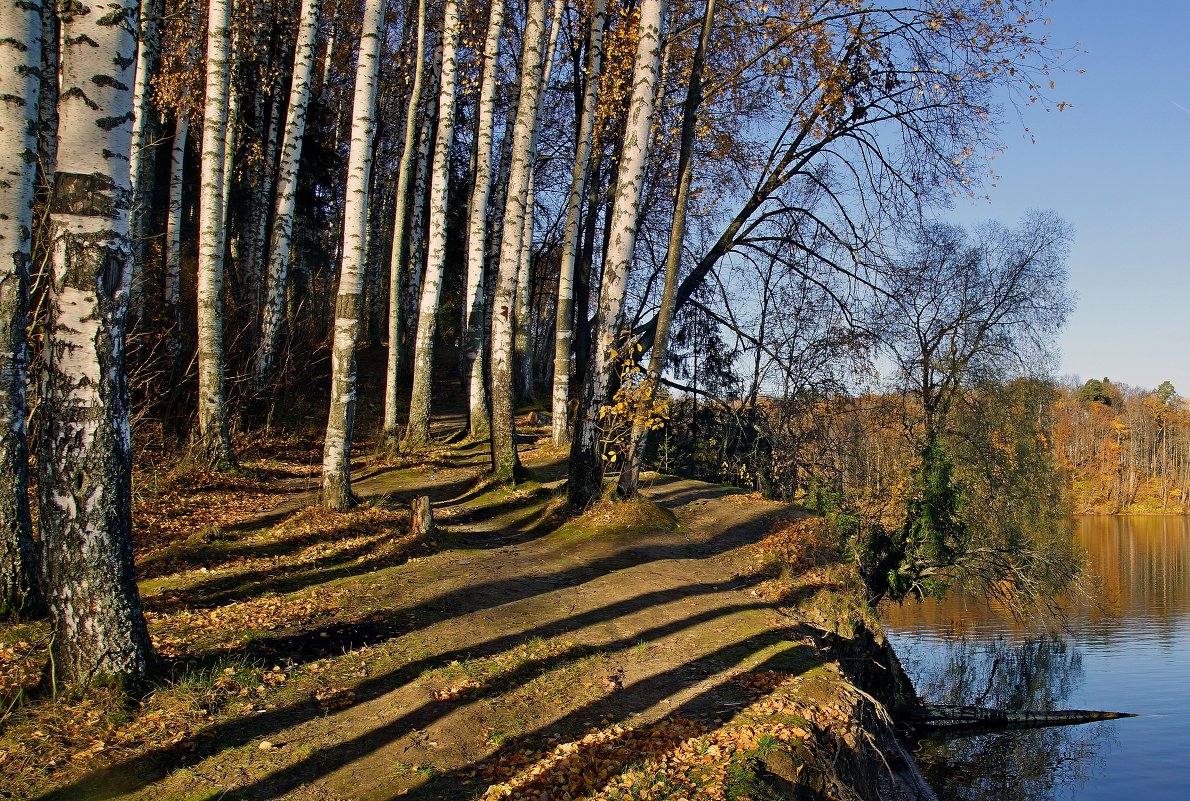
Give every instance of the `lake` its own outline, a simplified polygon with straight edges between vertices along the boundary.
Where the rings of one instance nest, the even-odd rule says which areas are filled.
[[[1089,599],[1067,603],[1065,619],[1056,627],[1015,620],[990,608],[983,600],[955,597],[943,601],[882,606],[882,617],[893,644],[925,700],[942,703],[973,702],[1029,709],[1079,708],[1138,713],[1139,717],[1077,726],[992,734],[920,743],[918,758],[941,799],[1145,799],[1149,801],[1190,798],[1186,766],[1190,751],[1190,517],[1087,517],[1076,520],[1076,533],[1100,582]]]

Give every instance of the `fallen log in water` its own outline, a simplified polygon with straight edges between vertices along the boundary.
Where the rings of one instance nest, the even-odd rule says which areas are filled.
[[[1131,713],[1086,710],[1018,711],[973,706],[951,705],[926,705],[917,706],[907,710],[908,721],[917,726],[935,728],[1017,729],[1072,725],[1131,717],[1136,716]]]

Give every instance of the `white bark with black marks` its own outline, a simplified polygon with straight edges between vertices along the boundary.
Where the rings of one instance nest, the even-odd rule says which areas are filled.
[[[26,383],[29,355],[26,333],[28,310],[34,192],[37,165],[42,22],[40,0],[0,0],[0,616],[12,613],[26,617],[39,611],[40,599],[37,562],[28,499],[29,478]]]
[[[426,269],[422,286],[414,353],[414,372],[408,420],[403,442],[408,445],[419,445],[429,440],[434,343],[437,327],[437,312],[446,257],[446,223],[449,181],[449,153],[453,138],[457,64],[456,55],[460,26],[456,0],[445,0],[444,11],[440,89],[438,99],[438,127],[434,148],[430,193]]]
[[[60,127],[54,191],[50,209],[54,239],[42,386],[43,420],[40,443],[40,521],[52,633],[53,679],[82,685],[98,679],[134,681],[147,674],[155,662],[135,582],[131,541],[131,468],[130,409],[125,368],[125,323],[131,280],[129,216],[131,202],[130,157],[137,4],[134,0],[109,0],[101,5],[63,7],[62,24]]]
[[[410,248],[408,243],[409,189],[416,155],[417,113],[423,87],[425,43],[426,0],[419,0],[417,14],[417,34],[413,65],[414,73],[406,113],[403,147],[398,169],[390,265],[388,335],[383,434],[387,445],[395,444],[398,436],[398,391],[403,318],[403,295],[405,284],[403,278],[409,269],[406,263]]]
[[[604,255],[600,296],[590,361],[579,409],[567,483],[569,502],[583,508],[597,499],[602,492],[603,466],[600,444],[599,410],[609,400],[608,395],[617,361],[614,351],[622,341],[622,313],[628,278],[634,254],[644,176],[652,132],[662,44],[662,30],[666,9],[666,0],[643,0],[640,7],[639,37],[633,75],[633,87],[617,179],[616,194],[608,223],[609,233],[608,248]]]
[[[269,379],[276,350],[278,335],[284,315],[286,283],[291,252],[298,173],[305,127],[322,0],[303,0],[294,60],[293,72],[278,176],[266,289],[262,313],[260,345],[253,362],[253,377],[258,392]]]
[[[232,12],[231,0],[210,0],[207,42],[206,88],[202,139],[197,296],[197,321],[199,390],[198,407],[199,445],[207,461],[222,465],[232,461],[233,455],[228,429],[224,373],[222,302],[223,269],[225,160],[227,148],[230,28]]]
[[[493,470],[497,480],[513,481],[519,468],[514,419],[513,361],[514,355],[514,318],[517,281],[533,157],[533,142],[536,126],[545,34],[545,0],[529,0],[521,58],[520,92],[513,134],[497,275],[493,301],[491,341],[491,437]]]
[[[562,246],[557,297],[555,335],[555,355],[552,400],[552,440],[557,446],[570,443],[569,408],[570,380],[574,334],[574,276],[583,203],[590,182],[595,114],[602,64],[603,47],[602,42],[606,19],[606,0],[595,0],[591,13],[590,29],[584,71],[586,77],[571,185],[568,198],[567,217]]]
[[[150,82],[159,70],[161,54],[160,24],[163,8],[163,0],[140,0],[136,76],[133,93],[133,126],[130,171],[132,186],[132,205],[130,221],[130,230],[133,243],[132,279],[129,315],[131,325],[135,325],[142,314],[142,285],[150,251],[149,244],[149,226],[155,165],[155,140],[158,127],[158,113],[150,97]]]
[[[544,103],[552,74],[563,9],[565,5],[564,0],[554,0],[549,37],[537,100],[531,143],[532,163],[528,181],[517,280],[514,344],[514,348],[519,369],[520,384],[518,388],[518,396],[525,401],[533,398],[533,366],[534,338],[531,303],[531,279],[534,217],[535,209],[534,181],[537,164],[538,144],[542,123]]]
[[[181,236],[183,205],[183,182],[187,141],[189,132],[189,118],[184,112],[177,116],[171,149],[171,165],[168,208],[166,222],[166,241],[163,279],[163,301],[166,319],[169,325],[169,347],[172,367],[177,368],[182,349],[183,322],[181,308]]]
[[[693,153],[699,109],[702,102],[702,78],[714,20],[716,0],[705,0],[703,21],[699,40],[694,53],[684,107],[679,149],[678,183],[675,193],[674,211],[668,245],[663,290],[657,318],[657,328],[646,373],[646,383],[641,392],[641,404],[651,405],[668,355],[669,332],[674,314],[693,173]],[[634,420],[628,452],[618,481],[618,492],[623,497],[633,497],[637,492],[641,467],[648,435],[648,420],[640,417]]]
[[[382,41],[379,34],[386,0],[365,0],[352,111],[352,131],[344,212],[342,259],[335,308],[334,338],[332,354],[332,388],[324,448],[322,479],[322,502],[328,509],[343,510],[351,506],[350,475],[351,438],[356,401],[356,350],[362,310],[363,271],[365,255],[376,87]]]
[[[476,148],[476,165],[469,207],[466,284],[463,304],[463,373],[469,384],[469,428],[471,437],[482,437],[488,434],[488,405],[484,371],[483,349],[485,328],[484,270],[487,252],[487,214],[492,191],[493,136],[496,84],[501,36],[505,11],[505,0],[492,0],[484,49],[480,90],[477,109]]]
[[[408,244],[408,281],[404,282],[401,298],[403,320],[402,325],[402,337],[397,360],[397,374],[403,376],[406,372],[410,348],[408,340],[416,334],[417,320],[426,255],[425,226],[425,208],[430,185],[431,159],[438,103],[430,102],[423,116],[419,138],[416,175],[413,192],[413,204],[410,218]],[[441,46],[436,49],[431,83],[427,90],[427,97],[437,97],[441,63]]]

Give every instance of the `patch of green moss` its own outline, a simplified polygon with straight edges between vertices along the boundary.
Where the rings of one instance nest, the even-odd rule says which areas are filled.
[[[637,497],[626,500],[608,500],[598,503],[582,514],[558,528],[553,536],[579,540],[597,537],[625,537],[652,532],[678,530],[678,521],[673,512],[644,497]]]

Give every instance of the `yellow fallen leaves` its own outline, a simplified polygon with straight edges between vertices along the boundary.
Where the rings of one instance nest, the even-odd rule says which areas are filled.
[[[212,609],[182,610],[168,613],[146,612],[155,648],[160,655],[171,658],[194,655],[196,645],[201,642],[201,650],[241,647],[247,640],[261,632],[283,631],[310,625],[319,621],[333,619],[342,607],[342,600],[350,595],[350,590],[316,587],[303,592],[286,596],[265,596]]]
[[[780,692],[794,683],[787,674],[768,672],[738,676],[737,682],[753,693],[768,693],[746,708],[734,722],[718,728],[676,715],[638,726],[618,724],[595,730],[576,740],[558,743],[541,751],[518,750],[502,755],[487,766],[482,777],[491,783],[481,797],[483,801],[575,801],[579,799],[602,799],[606,801],[676,801],[680,799],[724,801],[732,764],[760,747],[805,740],[812,734],[807,727],[789,723],[790,717],[773,718],[774,713],[789,712],[796,705]]]
[[[48,636],[39,636],[31,641],[19,640],[10,644],[0,643],[0,703],[7,707],[21,691],[30,689],[38,683],[47,654]]]

